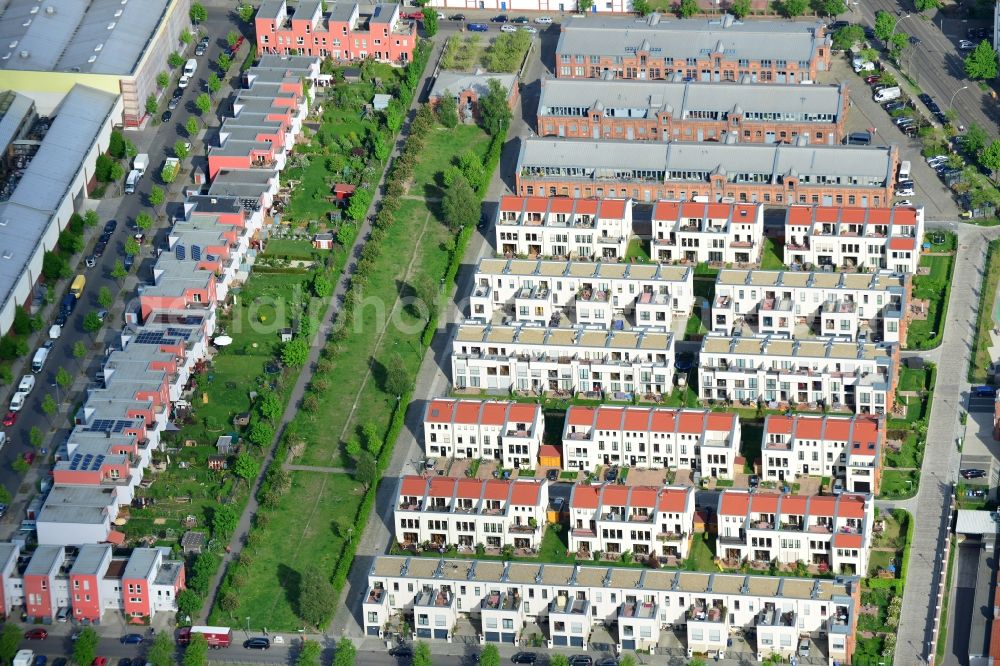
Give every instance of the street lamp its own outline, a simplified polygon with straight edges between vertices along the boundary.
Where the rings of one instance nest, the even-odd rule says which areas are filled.
[[[955,91],[951,97],[948,106],[949,110],[953,110],[953,103],[958,93],[970,87],[969,85],[965,85]]]
[[[910,13],[898,18],[894,25],[889,37],[890,47],[891,45],[891,41],[894,34],[896,30],[903,21],[911,17]]]
[[[246,632],[249,639],[250,620],[250,618],[248,615],[246,618]]]
[[[59,390],[59,385],[58,383],[54,383],[49,386],[56,389],[56,402],[57,404],[61,404],[61,402]]]

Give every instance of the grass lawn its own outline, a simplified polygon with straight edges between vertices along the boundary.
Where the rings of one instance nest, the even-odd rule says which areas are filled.
[[[868,576],[876,576],[879,570],[888,568],[894,558],[893,553],[886,551],[874,551],[870,553],[869,560],[869,567]]]
[[[286,181],[295,180],[299,183],[292,189],[292,193],[284,212],[286,218],[300,221],[312,221],[325,222],[329,213],[337,207],[333,202],[332,183],[335,179],[328,172],[325,159],[322,155],[308,155],[309,163],[304,167],[288,167]]]
[[[443,69],[467,70],[475,69],[482,59],[484,49],[489,45],[489,39],[485,40],[476,34],[469,34],[464,36],[460,35],[450,36],[446,44],[441,60],[441,65]]]
[[[888,467],[905,468],[920,468],[922,460],[922,447],[915,432],[908,431],[902,447],[899,452],[891,452],[886,455],[886,463]]]
[[[948,616],[951,584],[956,546],[952,536],[949,552],[948,564],[946,570],[946,578],[944,588],[944,593],[942,598],[936,650],[937,663],[943,663],[947,644]]]
[[[714,551],[716,536],[707,534],[693,534],[690,551],[689,559],[694,562],[695,570],[709,572],[715,572],[720,570],[714,561],[715,556]]]
[[[318,251],[313,248],[310,240],[300,239],[288,239],[274,238],[267,241],[264,255],[280,257],[291,259],[311,260]]]
[[[763,423],[749,423],[744,420],[741,424],[741,436],[740,453],[745,459],[745,471],[752,474],[752,466],[761,456],[761,446],[763,435]]]
[[[881,482],[881,491],[879,495],[879,499],[903,499],[911,497],[915,495],[918,489],[919,475],[919,471],[903,471],[891,469],[884,470]]]
[[[550,527],[545,530],[539,552],[538,559],[543,562],[558,564],[573,564],[576,560],[576,558],[567,554],[568,546],[568,540],[567,530],[565,527],[561,530],[557,531]]]
[[[225,332],[234,338],[233,344],[225,349],[220,358],[230,354],[248,354],[272,357],[280,345],[279,330],[291,325],[292,302],[301,301],[308,297],[307,287],[308,273],[304,271],[297,273],[267,273],[259,271],[254,273],[235,300],[231,322]]]
[[[930,245],[929,251],[934,253],[941,252],[951,252],[957,250],[957,235],[951,232],[939,232],[935,231],[924,234],[924,242]]]
[[[461,154],[468,150],[473,150],[482,158],[485,154],[489,138],[478,126],[461,124],[452,129],[436,126],[429,136],[425,147],[415,168],[408,194],[430,198],[440,198],[443,194],[440,185],[439,175]]]
[[[260,531],[264,539],[257,549],[251,551],[253,560],[246,583],[239,591],[240,607],[230,614],[215,608],[210,617],[210,623],[245,627],[245,618],[249,616],[252,628],[292,631],[301,626],[297,613],[298,580],[307,568],[314,566],[325,572],[331,572],[344,545],[333,525],[336,518],[355,515],[363,494],[363,488],[345,475],[304,472],[292,472],[292,490],[285,495],[277,508],[270,512],[269,528]]]
[[[671,407],[698,407],[700,403],[696,392],[689,385],[682,388],[675,388],[672,393],[663,400],[664,406]]]
[[[705,300],[710,307],[714,297],[714,290],[715,284],[714,280],[706,279],[694,279],[693,286],[694,294],[696,298]]]
[[[996,325],[994,321],[996,300],[998,283],[1000,283],[1000,241],[995,240],[989,244],[986,274],[980,296],[972,362],[969,369],[969,381],[976,383],[984,383],[987,378],[987,373],[991,360],[988,349],[991,343],[990,330]]]
[[[688,318],[686,323],[684,339],[689,340],[699,339],[709,332],[702,320],[703,312],[708,313],[699,306],[695,306]]]
[[[780,270],[784,268],[783,253],[783,249],[774,243],[773,239],[768,238],[764,238],[763,242],[760,266],[762,270]]]
[[[633,238],[629,243],[626,253],[625,260],[638,263],[649,263],[650,259],[648,246],[646,242],[638,238]]]
[[[905,366],[901,368],[899,375],[898,390],[905,391],[919,392],[928,388],[927,383],[928,383],[930,372],[925,368],[910,368]]]
[[[910,322],[907,334],[907,349],[928,349],[938,345],[940,341],[939,334],[947,308],[947,302],[950,294],[953,260],[952,256],[925,256],[920,258],[920,265],[931,269],[929,275],[916,275],[913,279],[913,299],[928,299],[929,303],[927,320],[914,320]]]

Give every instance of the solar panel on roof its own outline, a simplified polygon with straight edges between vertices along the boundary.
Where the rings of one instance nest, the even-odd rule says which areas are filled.
[[[179,243],[175,248],[175,256],[177,260],[184,260],[186,255],[185,254],[185,247]]]
[[[191,255],[193,260],[197,261],[201,260],[201,249],[199,245],[192,245],[191,250]]]

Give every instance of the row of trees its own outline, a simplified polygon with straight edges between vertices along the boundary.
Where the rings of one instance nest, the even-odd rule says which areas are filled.
[[[810,11],[817,15],[826,16],[836,16],[845,12],[847,8],[845,0],[774,0],[771,4],[775,11],[788,18],[793,18],[804,15]],[[700,6],[697,0],[679,0],[672,7],[675,14],[680,18],[691,18],[698,14],[707,13]],[[725,11],[741,19],[752,13],[752,5],[751,0],[731,0]],[[641,15],[647,15],[655,9],[649,0],[633,0],[632,5],[633,10]],[[581,13],[590,11],[594,4],[595,0],[578,0],[578,9]],[[938,0],[917,0],[934,2]]]

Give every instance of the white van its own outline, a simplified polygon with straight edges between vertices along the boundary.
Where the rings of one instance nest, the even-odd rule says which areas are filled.
[[[911,165],[910,161],[904,160],[900,162],[899,173],[899,180],[909,180],[911,173]]]
[[[184,75],[189,77],[193,76],[197,68],[197,60],[193,58],[186,60],[183,72]]]
[[[890,87],[884,88],[874,93],[873,98],[875,102],[882,103],[900,98],[901,92],[899,86],[892,86]]]
[[[134,169],[128,173],[126,180],[124,190],[125,194],[133,194],[142,175],[140,171]]]

